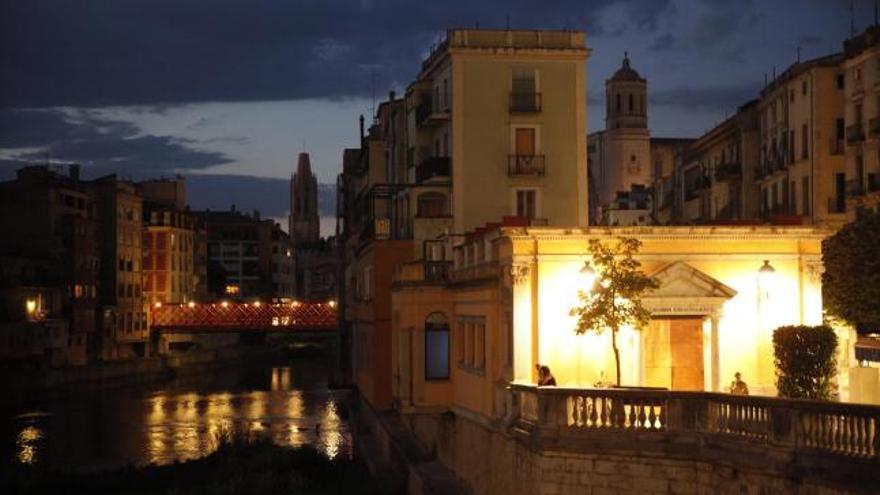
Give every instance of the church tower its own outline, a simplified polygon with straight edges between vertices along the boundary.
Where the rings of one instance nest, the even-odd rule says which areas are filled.
[[[297,168],[290,181],[290,201],[289,234],[295,246],[320,241],[320,229],[318,209],[318,190],[316,176],[311,172],[309,153],[299,153]]]
[[[621,211],[647,210],[648,189],[653,183],[651,165],[650,142],[647,114],[647,81],[633,68],[626,52],[621,66],[606,83],[606,129],[590,138],[592,151],[591,179],[595,181],[599,222],[629,224],[632,220],[610,218],[609,211],[618,216]]]

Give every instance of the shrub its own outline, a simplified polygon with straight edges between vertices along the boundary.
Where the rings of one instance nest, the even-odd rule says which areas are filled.
[[[823,297],[824,306],[828,315],[845,322],[861,330],[872,330],[880,327],[880,307],[877,303],[880,298],[880,214],[864,212],[857,220],[846,225],[823,242],[823,262],[825,270],[822,275]]]
[[[779,396],[792,398],[829,399],[834,391],[833,380],[836,373],[836,359],[837,337],[831,327],[823,326],[783,326],[776,329],[773,335],[774,354],[777,371],[777,387]]]

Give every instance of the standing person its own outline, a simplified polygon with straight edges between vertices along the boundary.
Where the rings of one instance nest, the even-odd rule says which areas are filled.
[[[542,370],[542,366],[540,363],[536,363],[535,366],[537,377],[537,385],[540,386],[543,384],[544,378],[544,374]]]
[[[731,382],[730,389],[730,394],[741,395],[749,395],[749,391],[747,383],[742,380],[740,372],[736,372],[734,376],[735,380]]]
[[[543,375],[543,381],[539,381],[539,386],[557,386],[555,378],[552,374],[548,366],[542,365],[540,369],[540,374]]]

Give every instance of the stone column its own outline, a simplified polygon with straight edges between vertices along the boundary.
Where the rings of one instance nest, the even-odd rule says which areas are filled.
[[[715,392],[720,391],[720,365],[719,332],[720,314],[716,311],[709,315],[711,326],[710,336],[711,346],[711,390]]]

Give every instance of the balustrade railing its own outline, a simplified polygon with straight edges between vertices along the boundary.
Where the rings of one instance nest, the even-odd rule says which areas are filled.
[[[553,430],[556,437],[568,433],[582,435],[604,432],[617,432],[622,435],[659,433],[711,437],[762,443],[769,447],[874,460],[880,460],[880,406],[799,400],[702,392],[683,392],[654,389],[627,389],[540,387],[515,384],[510,386],[514,407],[514,421],[524,430],[536,428],[541,431]]]

